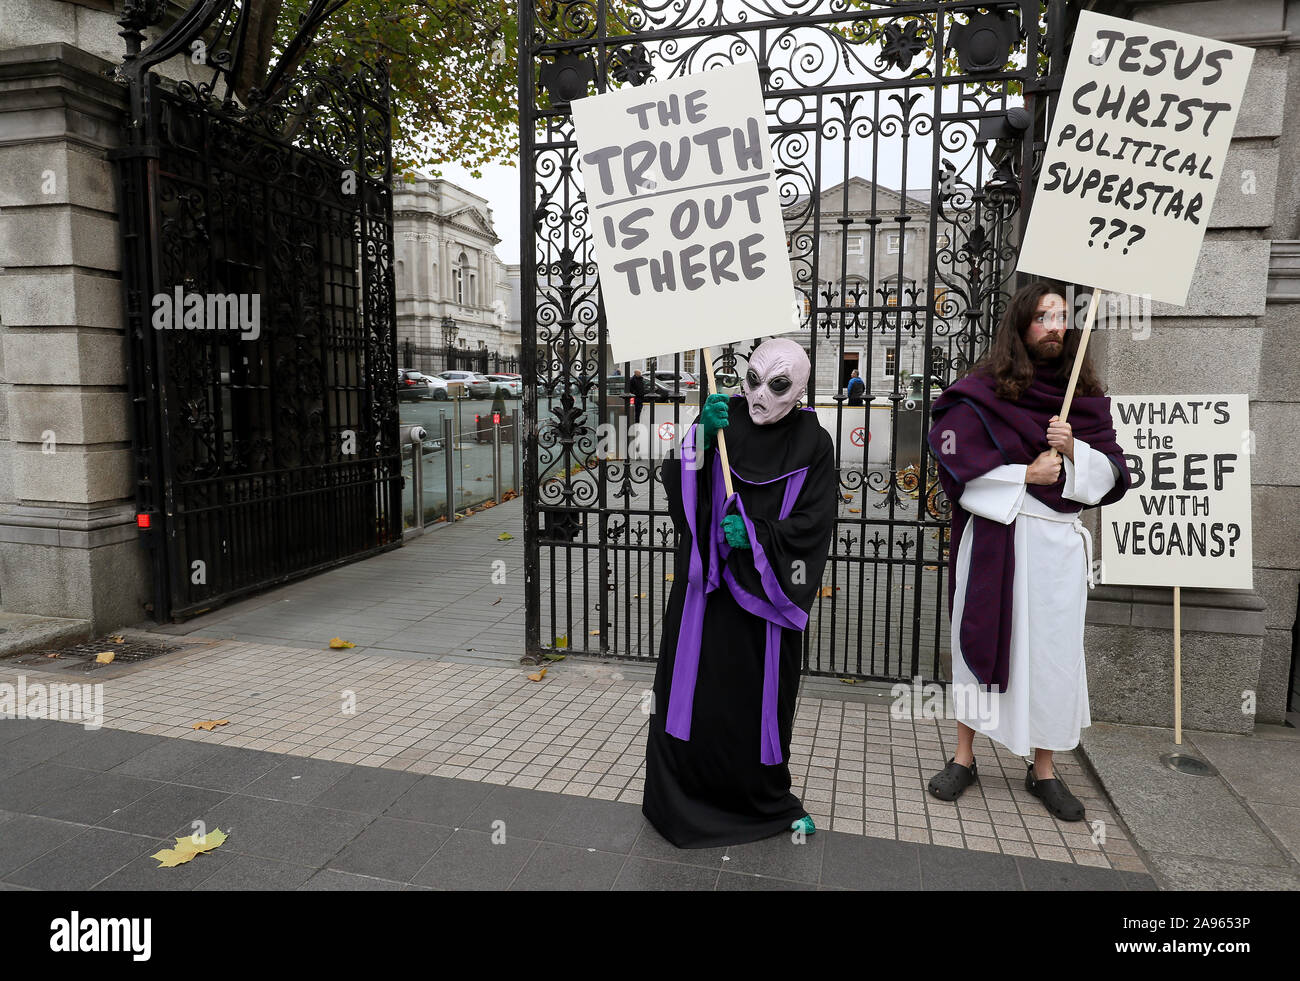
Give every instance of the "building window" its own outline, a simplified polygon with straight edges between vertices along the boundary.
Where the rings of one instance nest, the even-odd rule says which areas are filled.
[[[465,305],[467,301],[466,292],[468,285],[467,281],[469,260],[466,254],[462,251],[453,270],[454,293],[457,304]]]
[[[884,377],[892,377],[895,375],[896,363],[896,351],[892,348],[886,348],[884,351]]]
[[[863,247],[863,235],[859,233],[846,235],[847,247],[847,254],[860,256],[864,254]]]
[[[900,249],[900,239],[901,237],[899,233],[887,233],[886,238],[886,250],[888,254],[898,254]]]
[[[477,274],[471,271],[468,275],[467,305],[478,305]]]

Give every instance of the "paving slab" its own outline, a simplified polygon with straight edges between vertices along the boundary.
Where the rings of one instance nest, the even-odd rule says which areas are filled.
[[[1295,812],[1286,804],[1264,804],[1262,810],[1242,793],[1288,800],[1300,759],[1300,741],[1184,732],[1182,746],[1175,745],[1171,730],[1097,723],[1083,731],[1082,748],[1087,760],[1148,862],[1160,888],[1200,890],[1260,888],[1300,890],[1300,865],[1294,847]],[[1177,751],[1206,759],[1223,769],[1216,775],[1194,776],[1167,769],[1159,760],[1163,754]],[[1266,777],[1259,774],[1261,767],[1270,771]]]

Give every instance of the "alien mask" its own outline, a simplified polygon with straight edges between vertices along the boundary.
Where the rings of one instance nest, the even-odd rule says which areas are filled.
[[[761,425],[771,424],[785,417],[806,390],[810,372],[810,364],[807,354],[798,343],[788,338],[774,338],[760,344],[752,354],[741,387],[748,404],[750,417],[754,423]]]

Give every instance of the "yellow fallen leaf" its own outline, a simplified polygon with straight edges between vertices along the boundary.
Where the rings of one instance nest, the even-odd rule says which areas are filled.
[[[513,540],[514,536],[506,532],[501,532],[498,537],[498,541],[502,541]]]
[[[213,831],[208,833],[197,843],[192,836],[176,838],[177,847],[173,849],[164,849],[150,856],[160,862],[159,868],[175,867],[193,860],[197,855],[209,852],[224,843],[228,835],[217,828]]]
[[[670,573],[665,575],[665,581],[670,582],[674,581],[674,574]]]
[[[226,841],[228,835],[218,828],[200,837],[200,841],[196,842],[193,835],[176,838],[176,851],[190,850],[199,853],[206,853],[218,847]]]
[[[549,661],[559,661],[565,659],[567,655],[548,652],[543,652],[542,657]]]
[[[190,861],[199,853],[191,851],[181,851],[173,849],[164,849],[150,856],[160,862],[159,868],[171,868]]]
[[[547,672],[548,668],[543,666],[539,671],[528,675],[528,680],[536,682],[540,682]]]
[[[644,593],[639,593],[637,598],[642,599],[643,599],[647,598],[648,594],[643,592]]]
[[[111,663],[115,657],[115,653],[110,651],[106,652],[102,652],[97,654],[95,658],[96,663],[105,664]]]
[[[109,639],[114,643],[121,644],[125,642],[123,635],[112,635]]]
[[[846,684],[852,685],[857,683],[857,679],[849,678],[839,678],[840,682]]]
[[[552,646],[557,649],[567,648],[568,644],[568,640],[567,635],[562,635],[555,638]]]
[[[589,635],[594,636],[599,635],[601,631],[598,627],[597,629],[590,630]]]
[[[197,730],[202,729],[208,731],[212,731],[215,727],[229,724],[229,719],[223,719],[219,720],[213,720],[196,722],[192,725],[192,729]]]
[[[820,590],[818,595],[823,598],[830,597],[832,594],[832,588],[829,586],[823,586]]]
[[[861,508],[847,508],[848,512],[857,514],[861,512]]]
[[[342,640],[338,637],[330,639],[329,647],[333,649],[344,649],[353,648],[357,645],[354,643]]]

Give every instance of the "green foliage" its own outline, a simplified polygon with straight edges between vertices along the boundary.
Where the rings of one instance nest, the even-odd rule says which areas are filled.
[[[317,33],[307,56],[322,64],[331,64],[350,74],[362,63],[386,57],[394,90],[392,121],[394,171],[401,174],[417,169],[439,176],[441,165],[453,160],[480,178],[482,165],[493,162],[514,165],[517,148],[517,60],[518,23],[515,3],[504,0],[404,0],[399,5],[386,0],[348,0],[335,9]],[[311,0],[265,0],[264,15],[276,16],[275,55],[284,52]]]

